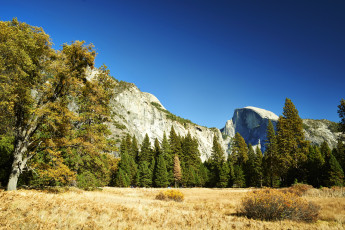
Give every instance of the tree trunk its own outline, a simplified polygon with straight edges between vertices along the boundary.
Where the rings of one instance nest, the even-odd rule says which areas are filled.
[[[10,174],[8,183],[7,188],[8,191],[16,190],[17,189],[17,185],[18,179],[27,162],[28,158],[23,159],[24,154],[27,150],[27,146],[22,142],[18,141],[20,142],[15,142],[14,159],[12,165],[11,174]]]
[[[17,189],[17,184],[20,173],[20,171],[18,167],[13,167],[12,165],[12,170],[10,175],[9,180],[7,187],[7,191],[12,191]]]

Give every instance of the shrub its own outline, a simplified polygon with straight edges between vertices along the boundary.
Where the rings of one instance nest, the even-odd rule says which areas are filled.
[[[168,190],[161,192],[156,195],[156,199],[159,200],[163,200],[167,201],[168,200],[172,200],[178,202],[182,202],[184,199],[184,195],[181,191],[173,189],[172,190]]]
[[[242,201],[242,205],[239,211],[249,218],[259,219],[264,220],[278,220],[287,219],[299,221],[313,222],[317,220],[319,212],[320,207],[314,203],[305,201],[305,200],[293,193],[287,193],[282,191],[270,189],[267,189],[250,192]]]
[[[297,183],[298,184],[294,184],[290,187],[282,190],[283,192],[287,192],[292,193],[298,196],[302,196],[306,194],[310,189],[313,189],[313,186],[307,184]]]

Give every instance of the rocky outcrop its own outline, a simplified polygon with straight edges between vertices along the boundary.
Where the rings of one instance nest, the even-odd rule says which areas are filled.
[[[233,137],[237,131],[245,139],[247,144],[251,144],[254,146],[265,147],[261,145],[266,139],[266,133],[268,122],[270,119],[275,127],[278,119],[278,116],[271,112],[266,110],[254,107],[248,106],[248,107],[237,109],[234,112],[232,119],[227,121],[225,127],[220,131],[225,135],[229,137]]]
[[[123,82],[119,82],[114,90],[115,90],[115,96],[111,99],[112,121],[109,125],[113,137],[118,141],[126,134],[135,135],[140,144],[147,133],[150,138],[152,144],[155,138],[162,142],[164,131],[168,137],[172,126],[173,126],[177,134],[185,137],[189,131],[192,137],[195,137],[198,141],[201,158],[204,162],[211,154],[214,134],[223,146],[225,151],[225,146],[219,129],[212,128],[212,129],[197,125],[188,120],[184,119],[172,114],[164,108],[164,107],[156,97],[150,93],[142,92],[133,84]]]
[[[275,129],[278,120],[278,116],[272,112],[262,109],[254,107],[249,106],[244,108],[236,109],[232,118],[232,119],[227,121],[224,128],[221,130],[222,134],[230,139],[234,136],[236,132],[240,133],[245,140],[247,144],[251,144],[254,146],[259,145],[264,151],[264,142],[267,138],[266,134],[268,122],[270,119],[275,127]],[[305,137],[308,140],[313,144],[321,145],[322,141],[326,141],[331,148],[335,147],[337,142],[338,136],[341,134],[336,131],[336,123],[326,120],[320,120],[304,119],[303,122]]]
[[[321,120],[305,119],[303,121],[303,126],[305,131],[305,135],[306,139],[310,141],[313,144],[321,145],[324,141],[326,141],[328,145],[332,148],[336,147],[338,139],[341,134],[337,129],[337,123],[324,119]]]

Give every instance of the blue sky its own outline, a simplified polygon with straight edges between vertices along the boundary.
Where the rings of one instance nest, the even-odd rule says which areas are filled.
[[[0,20],[6,21],[16,17],[21,21],[43,28],[51,36],[55,49],[60,49],[63,43],[79,40],[94,44],[97,51],[96,66],[106,64],[115,78],[134,83],[143,91],[153,93],[169,111],[203,126],[222,128],[227,120],[232,117],[234,109],[249,106],[254,106],[270,110],[278,115],[282,114],[285,98],[290,98],[298,109],[302,118],[327,119],[338,122],[337,106],[345,95],[345,1],[311,1],[301,0],[277,1],[169,0],[131,0],[115,1],[92,0],[6,1],[0,0]]]

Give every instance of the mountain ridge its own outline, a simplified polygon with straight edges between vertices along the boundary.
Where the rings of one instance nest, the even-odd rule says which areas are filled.
[[[112,120],[108,124],[113,137],[119,144],[122,137],[128,134],[135,135],[139,142],[142,142],[146,133],[147,133],[152,144],[156,137],[161,143],[164,132],[168,136],[172,126],[178,135],[185,136],[190,132],[191,136],[197,139],[201,159],[204,161],[210,157],[212,152],[213,139],[214,135],[223,148],[224,152],[230,154],[231,140],[237,131],[242,135],[248,145],[258,146],[264,150],[264,143],[266,139],[266,132],[269,119],[275,127],[279,117],[274,113],[265,109],[251,106],[235,109],[233,117],[226,122],[224,127],[220,129],[214,127],[210,128],[196,124],[189,120],[178,116],[168,111],[155,95],[148,92],[142,92],[134,83],[130,83],[114,79],[116,83],[114,90],[114,95],[110,103]],[[331,147],[335,146],[339,135],[332,126],[337,123],[323,119],[319,120],[311,119],[303,119],[303,123],[306,137],[311,143],[320,145],[325,140]],[[88,74],[91,80],[97,72],[97,70],[90,70]]]

